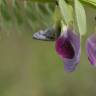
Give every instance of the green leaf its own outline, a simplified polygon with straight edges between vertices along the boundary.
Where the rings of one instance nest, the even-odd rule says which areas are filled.
[[[9,11],[8,8],[6,1],[7,0],[3,0],[1,1],[0,2],[0,11],[2,16],[6,21],[10,21],[11,19],[11,18],[8,11]]]
[[[75,2],[75,12],[77,24],[80,34],[83,35],[86,33],[86,16],[84,8],[82,4],[79,0],[75,0],[74,4]]]
[[[42,3],[40,2],[45,3],[53,3],[57,1],[55,0],[30,0],[33,2],[37,2]]]
[[[91,5],[89,6],[96,8],[96,0],[80,0],[81,2],[87,5]]]
[[[26,6],[24,8],[27,19],[30,19],[32,22],[36,22],[34,21],[38,20],[36,12],[36,8],[33,6],[32,2],[28,1],[27,3],[26,1]],[[34,13],[34,11],[35,11],[35,12]]]
[[[13,0],[13,11],[14,15],[16,18],[16,20],[18,24],[22,24],[23,23],[23,19],[25,18],[23,18],[21,9],[19,1],[18,3],[17,0]]]
[[[12,23],[12,25],[21,27],[22,26],[24,25],[25,26],[32,29],[32,31],[35,30],[35,31],[42,28],[48,27],[48,26],[53,24],[53,20],[52,22],[53,18],[52,17],[54,13],[54,9],[56,5],[55,0],[11,0],[12,1],[8,0],[0,0],[0,18],[1,16],[0,21],[3,20],[0,23],[0,26],[5,24],[8,25],[10,24],[8,23]],[[11,18],[11,22],[6,22],[10,20]],[[42,2],[44,1],[44,3]],[[6,28],[7,30],[7,27]]]
[[[69,5],[64,1],[66,0],[59,0],[58,3],[59,1],[59,5],[61,13],[63,17],[63,19],[67,25],[68,24],[72,21],[72,15],[70,11]]]
[[[96,6],[96,0],[89,0],[88,2],[94,6],[95,8]]]

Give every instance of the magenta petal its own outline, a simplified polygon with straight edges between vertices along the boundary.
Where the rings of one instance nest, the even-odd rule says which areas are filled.
[[[65,27],[65,29],[63,33],[62,32],[61,37],[60,35],[56,41],[56,51],[60,56],[61,58],[64,62],[64,68],[65,70],[70,72],[74,70],[76,66],[79,62],[80,60],[80,36],[79,36],[74,32],[72,32],[74,31],[67,28],[69,27]]]
[[[92,35],[87,39],[86,46],[88,58],[90,62],[92,65],[96,65],[96,35],[94,34]]]

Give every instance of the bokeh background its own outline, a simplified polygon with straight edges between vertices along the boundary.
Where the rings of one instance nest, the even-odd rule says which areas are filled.
[[[96,22],[95,18],[96,14],[96,9],[93,9],[85,5],[87,17],[88,32],[87,35],[82,37],[82,41],[81,46],[82,47],[80,63],[74,72],[70,73],[64,71],[64,66],[62,61],[56,53],[55,50],[55,42],[46,42],[34,40],[32,39],[32,35],[33,33],[45,28],[50,27],[53,23],[53,13],[55,6],[54,4],[44,4],[40,3],[39,6],[37,3],[29,2],[19,2],[15,4],[17,5],[12,6],[12,4],[11,0],[7,0],[7,2],[6,3],[1,0],[3,2],[0,6],[1,10],[0,15],[0,96],[96,96],[96,68],[89,64],[86,53],[86,48],[85,46],[86,40],[94,31],[95,33],[95,26]],[[38,8],[41,8],[39,12]],[[7,8],[6,6],[7,3]]]

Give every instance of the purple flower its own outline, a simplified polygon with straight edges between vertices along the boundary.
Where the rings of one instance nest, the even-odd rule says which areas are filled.
[[[96,65],[96,35],[94,34],[92,35],[87,39],[86,46],[88,58],[90,62],[92,65]]]
[[[78,63],[79,63],[80,59],[80,36],[78,34],[73,31],[73,29],[72,29],[67,26],[66,27],[65,25],[64,30],[58,38],[57,37],[56,44],[56,51],[64,62],[64,67],[65,71],[69,71],[69,72],[73,71]]]

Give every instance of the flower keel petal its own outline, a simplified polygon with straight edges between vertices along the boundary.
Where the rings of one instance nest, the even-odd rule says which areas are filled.
[[[80,36],[78,36],[73,30],[69,30],[71,29],[66,26],[66,28],[64,28],[68,30],[63,30],[65,31],[61,34],[61,37],[60,35],[56,41],[56,51],[60,56],[61,58],[64,62],[64,67],[65,71],[70,71],[70,72],[74,70],[76,66],[79,62],[80,58]]]
[[[95,65],[96,65],[96,35],[94,34],[92,35],[87,39],[86,44],[86,49],[89,61],[90,61],[90,64]]]

